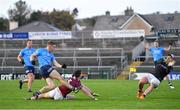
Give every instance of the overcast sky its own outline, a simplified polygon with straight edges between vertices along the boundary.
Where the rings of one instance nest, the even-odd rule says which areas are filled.
[[[24,0],[26,1],[28,5],[30,5],[32,10],[40,10],[45,11],[49,10],[50,11],[54,8],[61,10],[73,10],[74,8],[78,8],[79,12],[79,14],[78,18],[83,18],[95,16],[104,14],[107,10],[111,12],[111,15],[114,15],[123,14],[123,13],[127,6],[132,6],[135,12],[142,14],[147,14],[159,11],[162,13],[172,13],[175,11],[176,11],[180,12],[180,0]],[[0,0],[0,16],[3,17],[8,17],[7,12],[7,10],[11,7],[13,7],[13,4],[19,0]]]

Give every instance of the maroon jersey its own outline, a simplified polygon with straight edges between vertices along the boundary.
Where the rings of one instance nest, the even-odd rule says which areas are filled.
[[[81,86],[81,84],[80,80],[74,77],[70,77],[72,78],[68,79],[68,83],[72,86],[78,88],[82,87]],[[67,87],[63,85],[61,85],[60,87],[59,85],[59,90],[60,90],[64,98],[65,97],[67,97],[65,96],[71,92],[73,91]]]

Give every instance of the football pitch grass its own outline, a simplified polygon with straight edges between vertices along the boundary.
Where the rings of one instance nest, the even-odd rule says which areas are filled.
[[[125,109],[180,109],[180,81],[173,81],[174,84],[176,88],[172,90],[167,86],[167,81],[163,81],[159,87],[159,88],[154,91],[145,98],[145,100],[139,100],[136,98],[136,94],[137,86],[138,82],[136,81],[130,80],[132,81],[126,80],[83,80],[82,82],[90,88],[95,92],[100,94],[99,100],[95,101],[90,99],[80,92],[76,95],[76,99],[72,100],[55,101],[50,99],[36,100],[35,101],[29,100],[25,100],[22,98],[29,97],[33,94],[32,93],[28,93],[27,90],[26,86],[24,85],[22,90],[21,91],[18,87],[18,81],[16,80],[13,80],[9,81],[0,81],[0,109],[62,109],[66,110],[71,109]],[[46,83],[42,80],[35,80],[33,87],[33,90],[36,90],[44,85]]]

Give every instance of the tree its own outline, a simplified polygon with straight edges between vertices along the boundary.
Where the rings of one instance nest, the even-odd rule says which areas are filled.
[[[55,26],[59,28],[60,29],[69,31],[67,30],[71,30],[71,29],[75,22],[73,13],[69,12],[71,11],[63,10],[59,10],[53,9],[53,11],[52,12],[46,11],[45,12],[41,11],[37,10],[39,11],[35,11],[31,13],[30,18],[28,22],[39,21],[43,21]]]
[[[63,30],[71,30],[72,26],[72,24],[73,26],[75,22],[74,17],[69,11],[61,10],[63,11],[54,10],[54,11],[50,13],[50,17],[49,22],[50,23],[59,28]]]
[[[8,22],[9,24],[8,19],[4,18],[3,18],[1,16],[0,21],[0,31],[8,31]]]
[[[30,15],[31,10],[29,6],[27,5],[25,1],[20,0],[14,4],[16,6],[13,8],[8,10],[8,14],[11,21],[12,20],[16,21],[20,24],[18,25],[21,26],[25,24],[26,24],[28,16],[29,15]]]
[[[42,19],[42,12],[38,10],[39,11],[35,11],[31,13],[30,17],[29,22],[36,21],[38,21]]]

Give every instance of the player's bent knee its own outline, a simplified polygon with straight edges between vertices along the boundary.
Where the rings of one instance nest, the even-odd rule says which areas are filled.
[[[46,78],[46,81],[49,88],[54,88],[55,86],[54,81],[53,83],[53,79],[50,78]]]
[[[160,85],[160,81],[156,79],[152,79],[150,83],[154,88],[156,88]]]
[[[53,83],[48,83],[47,87],[51,90],[55,88],[55,84]]]
[[[61,93],[60,95],[59,88],[57,86],[56,88],[52,90],[49,92],[48,91],[49,96],[55,100],[63,100],[63,97]]]
[[[53,89],[56,87],[54,84],[50,84],[49,83],[48,88],[52,90]]]
[[[29,73],[28,76],[30,78],[34,78],[34,74],[33,73]]]

